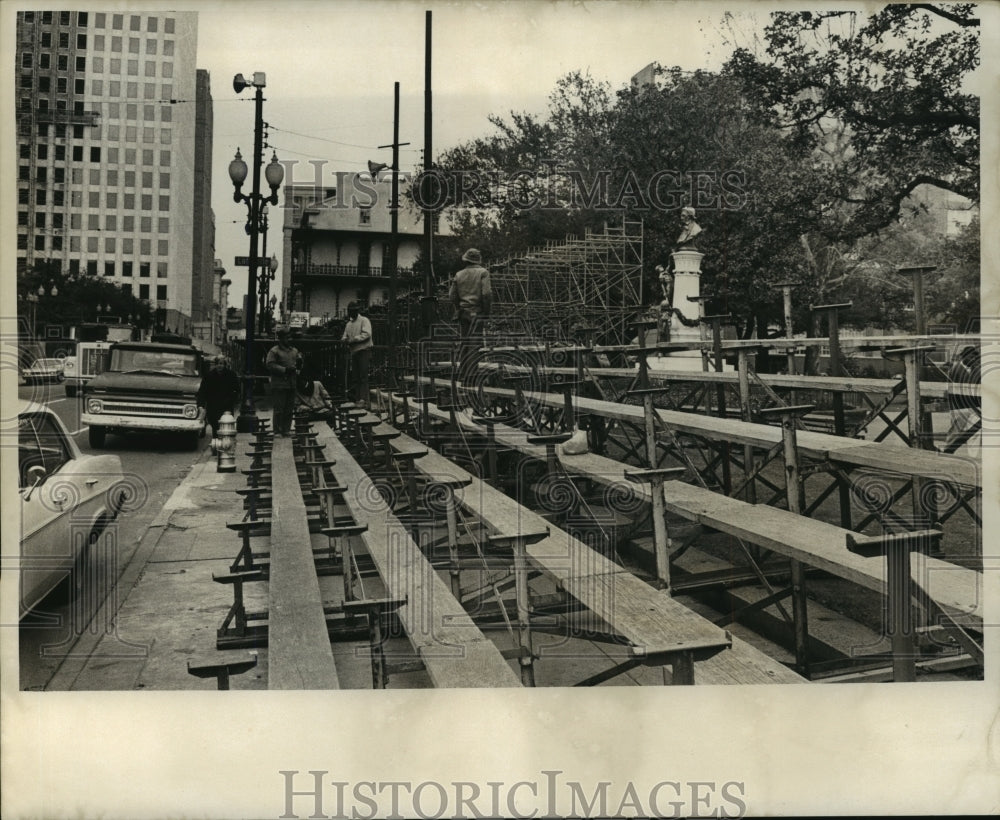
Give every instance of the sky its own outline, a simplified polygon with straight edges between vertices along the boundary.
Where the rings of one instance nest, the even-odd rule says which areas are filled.
[[[268,142],[282,161],[298,160],[291,181],[309,183],[315,179],[310,159],[327,161],[325,182],[332,184],[334,171],[364,171],[367,161],[391,162],[391,149],[377,149],[393,141],[393,82],[400,82],[400,141],[411,143],[400,150],[401,169],[416,167],[423,147],[425,13],[432,11],[433,153],[494,131],[487,117],[513,111],[544,112],[558,78],[578,69],[618,89],[650,61],[691,70],[720,68],[728,51],[722,44],[722,16],[735,4],[610,0],[599,2],[551,2],[536,0],[513,2],[288,2],[251,2],[199,4],[198,67],[210,72],[214,105],[213,204],[216,221],[216,253],[231,277],[230,304],[238,307],[246,290],[246,270],[233,267],[234,257],[249,254],[245,205],[234,203],[227,168],[238,147],[246,158],[253,148],[253,89],[238,95],[231,89],[234,74],[266,73],[264,119],[269,125]],[[279,207],[272,209],[267,255],[276,250],[283,273],[286,263],[280,251]]]

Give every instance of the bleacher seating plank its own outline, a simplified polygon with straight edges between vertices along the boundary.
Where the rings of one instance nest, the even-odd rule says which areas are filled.
[[[664,482],[664,496],[668,511],[709,526],[879,592],[885,592],[885,569],[881,558],[865,558],[849,552],[846,547],[847,530],[834,525],[800,516],[783,509],[751,504],[679,481]],[[982,620],[982,578],[976,571],[934,558],[913,560],[913,577],[938,604],[950,610],[969,614],[973,619]],[[557,451],[561,466],[570,473],[586,476],[606,486],[624,486],[626,465],[613,459],[591,453],[566,456]],[[528,434],[497,423],[494,428],[495,441],[539,460],[545,459],[545,448],[527,443]],[[630,489],[646,501],[650,498],[649,485],[627,484]],[[466,429],[478,429],[476,424],[464,415],[461,419]],[[905,448],[893,448],[904,454],[911,452]],[[928,453],[929,460],[937,458],[936,454]]]
[[[344,500],[358,524],[367,525],[368,529],[361,536],[391,597],[406,598],[407,603],[397,610],[400,621],[434,685],[443,688],[512,687],[521,686],[518,677],[493,643],[485,637],[427,561],[406,530],[381,499],[366,491],[367,475],[332,432],[321,431],[317,439],[337,463],[333,470],[340,482],[356,490],[345,494]]]
[[[323,603],[312,552],[305,506],[297,476],[290,438],[275,439],[272,456],[273,474],[272,522],[268,592],[268,688],[303,690],[340,688],[323,609]]]
[[[527,547],[528,557],[575,598],[605,620],[613,629],[631,642],[652,652],[677,645],[677,641],[702,632],[702,626],[718,629],[679,602],[651,587],[561,530],[553,527],[535,513],[521,506],[498,490],[470,476],[474,480],[463,492],[463,504],[484,514],[491,527],[508,532],[527,532],[549,525],[551,536]],[[696,684],[733,684],[805,683],[805,679],[741,640],[733,637],[731,647],[697,663],[695,675]],[[458,474],[462,469],[431,449],[429,454],[417,464],[428,475]]]

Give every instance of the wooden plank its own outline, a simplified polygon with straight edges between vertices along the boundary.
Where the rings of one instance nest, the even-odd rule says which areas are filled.
[[[834,460],[849,467],[866,467],[914,477],[941,478],[969,487],[982,488],[982,472],[977,462],[961,456],[931,453],[927,451],[809,431],[799,431],[796,436],[800,452],[813,458]],[[694,435],[714,440],[769,449],[781,443],[781,429],[775,426],[657,408],[660,419],[675,432]],[[644,409],[638,406],[576,396],[573,400],[576,413],[588,413],[638,424],[644,422]],[[560,394],[531,392],[530,399],[548,406],[562,408],[566,398]],[[496,387],[483,387],[483,393],[511,398],[515,396],[514,391]]]
[[[435,686],[445,688],[520,687],[518,677],[493,643],[484,636],[427,561],[406,530],[378,495],[364,471],[331,431],[322,430],[316,438],[337,463],[333,469],[340,482],[352,489],[344,495],[344,500],[357,523],[367,525],[368,530],[361,535],[388,591],[388,597],[407,599],[407,604],[398,609],[400,621]]]
[[[862,393],[874,395],[888,395],[900,386],[897,379],[815,376],[755,373],[764,384],[778,390],[814,390],[833,393]],[[739,375],[736,371],[689,371],[662,369],[656,366],[670,360],[651,358],[648,373],[651,382],[684,382],[738,385]],[[509,373],[526,374],[534,371],[547,375],[575,376],[579,372],[573,367],[561,367],[539,366],[535,368],[519,365],[479,362],[479,369],[488,372],[494,372],[502,368]],[[618,378],[635,378],[638,374],[638,366],[630,368],[598,367],[587,365],[584,369],[585,375],[595,380]],[[948,382],[926,382],[920,382],[921,396],[925,398],[942,399],[948,394]],[[980,395],[980,385],[968,385],[972,395]]]
[[[664,493],[667,509],[685,518],[696,521],[815,567],[878,592],[885,592],[885,567],[881,558],[864,558],[846,551],[846,536],[849,530],[794,514],[782,509],[750,504],[679,481],[664,483]],[[936,602],[952,611],[967,614],[975,620],[982,620],[982,579],[980,573],[942,560],[914,556],[913,576]],[[627,482],[624,476],[627,466],[618,461],[591,453],[567,456],[556,450],[560,463],[567,472],[586,476],[605,486],[623,488],[647,502],[651,499],[649,486]],[[545,448],[527,443],[527,434],[498,423],[494,427],[495,441],[539,460],[545,459]],[[469,418],[459,416],[465,429],[479,429]],[[905,448],[896,448],[902,455],[911,452]]]
[[[304,690],[317,689],[339,689],[339,683],[323,610],[323,603],[315,568],[305,508],[293,458],[291,438],[275,438],[272,455],[273,471],[273,488],[269,582],[268,587],[268,688]]]
[[[885,563],[881,556],[865,557],[849,552],[846,547],[846,537],[851,531],[780,509],[741,501],[678,481],[664,482],[664,499],[668,511],[758,545],[881,593],[886,592]],[[949,609],[981,621],[983,614],[981,573],[940,560],[913,554],[912,575],[936,602]]]
[[[419,470],[429,476],[451,475],[472,481],[457,497],[461,506],[478,516],[493,530],[504,535],[550,531],[547,537],[527,547],[528,558],[569,594],[605,621],[617,633],[628,640],[639,654],[652,654],[680,649],[724,645],[730,641],[725,632],[662,592],[651,587],[578,540],[495,488],[481,481],[431,449],[427,456],[418,462]]]

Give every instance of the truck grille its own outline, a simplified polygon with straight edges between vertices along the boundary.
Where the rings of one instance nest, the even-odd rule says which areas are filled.
[[[182,405],[117,401],[103,401],[103,409],[105,413],[113,413],[125,415],[141,415],[174,416],[180,417],[184,414]]]

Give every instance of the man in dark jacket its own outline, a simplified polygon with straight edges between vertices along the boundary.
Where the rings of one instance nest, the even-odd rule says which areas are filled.
[[[213,359],[211,366],[202,379],[200,391],[200,401],[206,409],[207,422],[211,427],[213,439],[217,436],[219,420],[225,411],[232,412],[241,395],[241,386],[239,378],[229,365],[225,357],[219,356]]]

